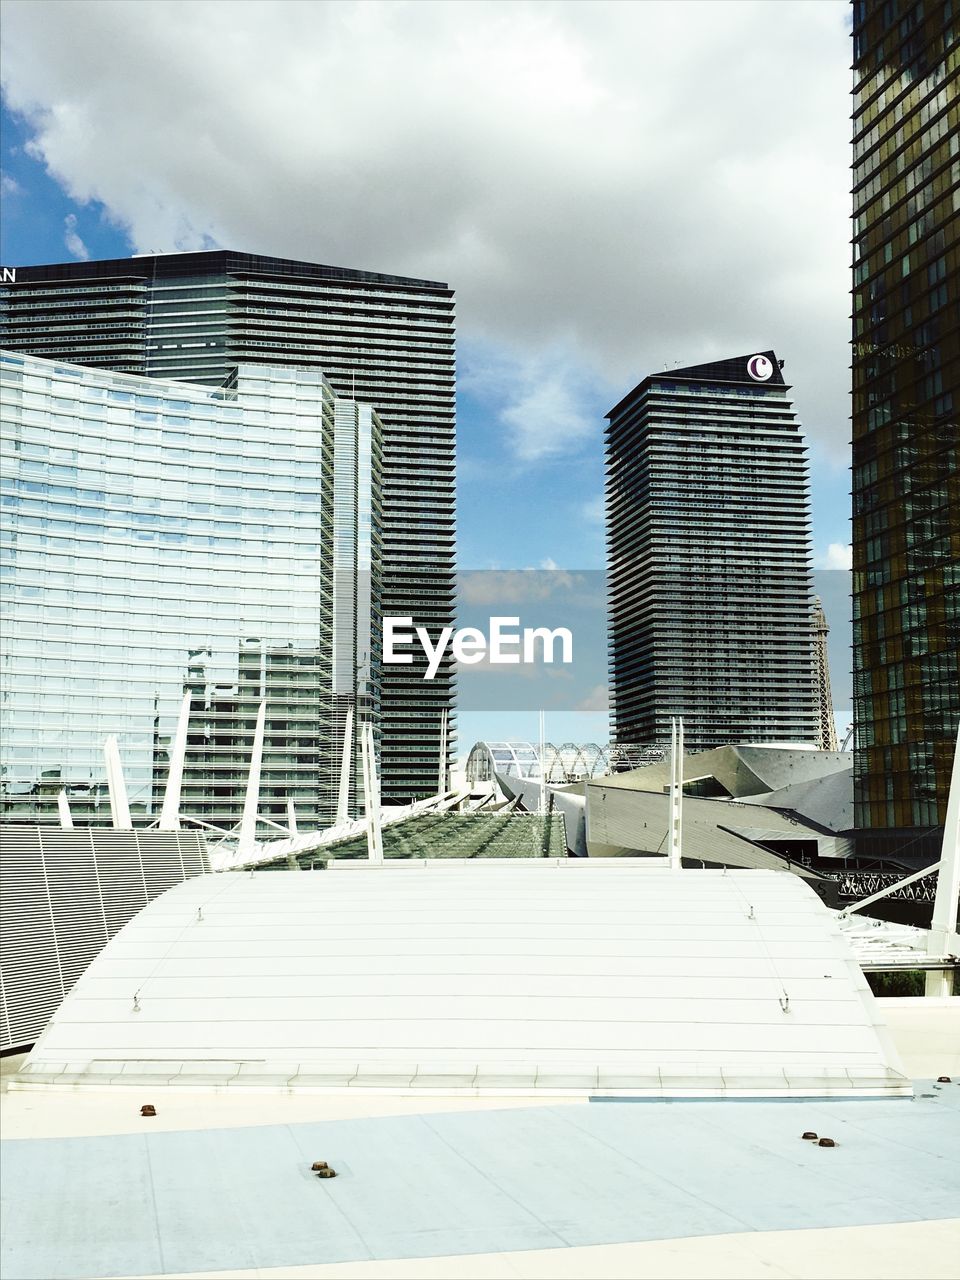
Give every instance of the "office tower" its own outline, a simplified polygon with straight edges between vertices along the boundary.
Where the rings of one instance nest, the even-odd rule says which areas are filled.
[[[960,292],[958,272],[960,209],[958,10],[956,3],[859,0],[854,4],[853,373],[852,433],[855,774],[855,820],[864,853],[895,852],[908,845],[912,854],[938,853],[960,711]]]
[[[141,374],[219,385],[238,362],[321,369],[337,393],[374,406],[383,422],[383,612],[392,616],[409,616],[435,633],[453,623],[455,508],[454,291],[436,282],[218,250],[9,269],[0,288],[0,345],[54,359]],[[452,712],[455,688],[452,659],[447,659],[432,682],[423,679],[427,663],[417,649],[412,665],[391,665],[383,671],[381,760],[383,800],[399,804],[436,791],[442,711]]]
[[[769,351],[648,376],[610,411],[606,436],[611,732],[616,744],[662,744],[670,741],[670,717],[684,716],[687,749],[704,749],[729,743],[816,742],[818,729],[810,627],[810,548],[806,449],[777,357]]]
[[[285,827],[290,799],[300,827],[323,827],[335,812],[343,703],[376,707],[379,655],[361,672],[332,672],[333,655],[356,652],[379,627],[378,420],[368,407],[339,401],[319,370],[239,365],[223,390],[109,372],[5,352],[2,357],[4,593],[0,812],[5,822],[56,821],[61,789],[79,823],[110,824],[102,744],[110,733],[118,736],[134,825],[146,825],[159,816],[171,742],[185,691],[193,698],[180,810],[187,816],[230,830],[241,817],[258,709],[267,703],[259,811],[262,819]]]
[[[827,641],[829,627],[820,597],[815,597],[811,621],[814,652],[814,664],[818,711],[818,726],[817,745],[819,749],[833,752],[839,750],[832,697]]]

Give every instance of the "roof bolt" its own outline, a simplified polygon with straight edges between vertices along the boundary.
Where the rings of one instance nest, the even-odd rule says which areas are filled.
[[[949,1076],[941,1076],[937,1078],[937,1083],[951,1083],[953,1079]]]
[[[816,1132],[812,1131],[804,1131],[801,1137],[805,1140],[816,1140],[818,1136]]]
[[[154,1105],[150,1104],[145,1104],[141,1106],[140,1114],[144,1117],[149,1117],[156,1116],[156,1109]]]
[[[328,1162],[323,1161],[315,1161],[311,1166],[311,1171],[317,1172],[329,1168]]]
[[[328,1166],[317,1170],[317,1178],[332,1178],[337,1176],[336,1171]]]
[[[834,1147],[837,1145],[834,1139],[827,1137],[821,1137],[818,1141],[817,1145],[821,1147]]]

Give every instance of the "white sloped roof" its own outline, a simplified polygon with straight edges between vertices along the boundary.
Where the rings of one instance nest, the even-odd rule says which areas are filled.
[[[19,1081],[71,1085],[105,1082],[225,1086],[340,1087],[521,1092],[547,1089],[594,1094],[805,1094],[911,1092],[868,990],[834,917],[797,876],[765,871],[671,871],[628,860],[343,863],[325,872],[224,873],[199,877],[162,894],[115,937],[70,994],[28,1059]]]

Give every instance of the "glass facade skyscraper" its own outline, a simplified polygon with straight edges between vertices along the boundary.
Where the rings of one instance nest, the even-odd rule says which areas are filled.
[[[58,791],[64,789],[77,822],[110,823],[102,749],[106,736],[117,734],[135,825],[159,816],[171,740],[185,691],[193,697],[180,809],[190,817],[230,829],[241,815],[258,707],[267,700],[260,816],[286,826],[288,797],[303,828],[322,827],[332,821],[339,777],[339,738],[346,704],[375,715],[379,698],[379,654],[369,637],[380,633],[380,423],[370,407],[339,399],[319,370],[240,365],[221,389],[113,373],[4,352],[2,359],[3,477],[2,500],[2,818],[12,822],[56,820]],[[352,656],[366,647],[368,659],[362,669]]]
[[[818,719],[811,627],[811,574],[806,449],[777,357],[770,351],[648,376],[608,414],[606,499],[610,621],[609,644],[612,740],[621,745],[670,743],[670,717],[684,716],[687,749],[704,749],[733,743],[818,742]]]
[[[444,283],[220,250],[16,268],[16,279],[0,286],[0,346],[61,360],[145,375],[219,385],[235,365],[246,362],[321,369],[337,394],[373,405],[383,422],[382,552],[384,613],[412,618],[435,634],[455,620],[455,395],[454,292]],[[451,717],[449,759],[453,761],[455,680],[452,660],[445,661],[433,681],[423,680],[427,660],[417,651],[412,665],[390,665],[383,672],[380,745],[383,801],[398,804],[436,792],[442,711]]]
[[[854,3],[853,344],[853,468],[855,819],[858,829],[875,833],[863,849],[878,853],[900,849],[944,821],[960,708],[960,294],[960,28],[956,0],[858,0]],[[930,853],[940,845],[933,830]]]

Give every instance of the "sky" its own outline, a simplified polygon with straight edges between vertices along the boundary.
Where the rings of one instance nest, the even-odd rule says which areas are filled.
[[[841,571],[849,566],[849,11],[845,0],[535,0],[304,3],[299,0],[5,0],[2,34],[2,264],[8,265],[216,246],[443,280],[458,291],[458,559],[462,569],[603,568],[603,428],[605,412],[651,371],[773,348],[782,360],[810,446],[815,565]]]

